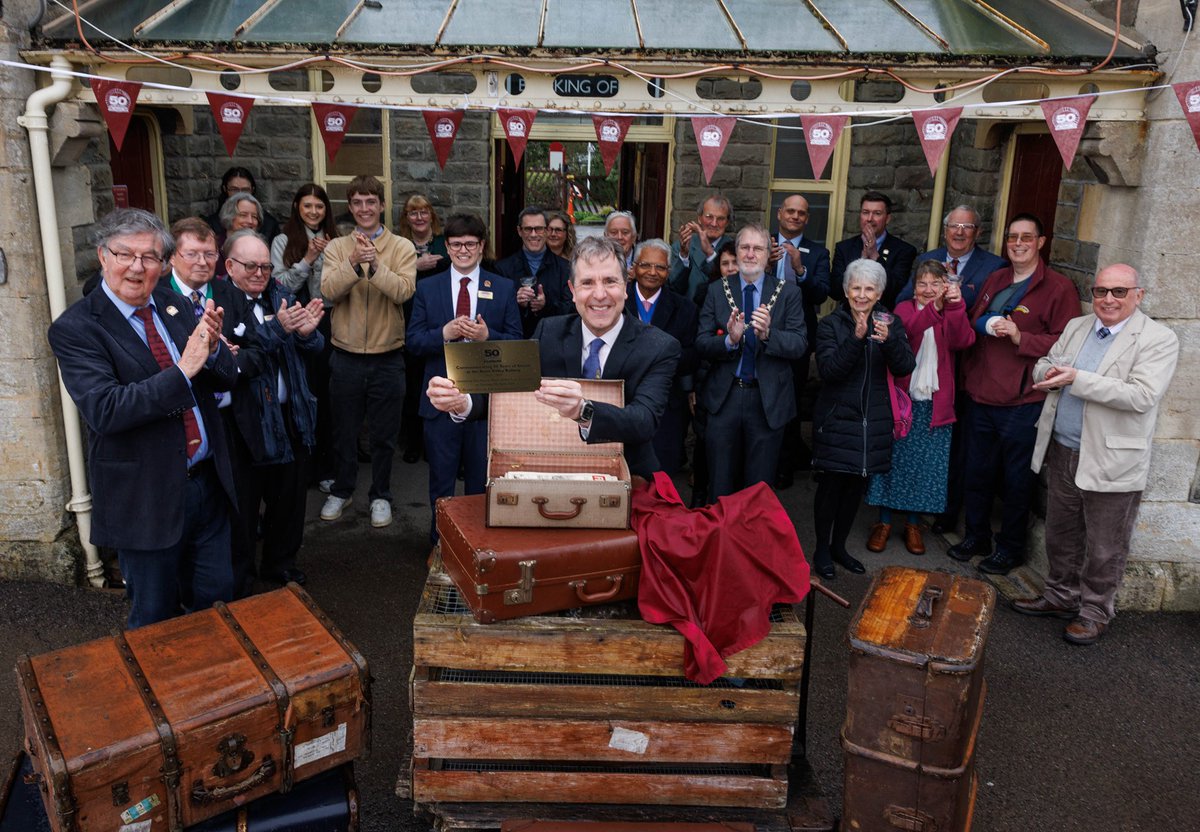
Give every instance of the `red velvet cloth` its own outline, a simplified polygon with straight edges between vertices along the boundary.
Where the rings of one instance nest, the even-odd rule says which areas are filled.
[[[684,675],[690,680],[707,685],[727,672],[724,658],[753,645],[766,636],[770,628],[769,615],[773,604],[801,602],[810,588],[808,568],[792,522],[769,485],[760,483],[723,498],[714,505],[692,511],[685,506],[669,477],[660,471],[648,485],[632,492],[632,525],[638,535],[643,561],[638,600],[641,615],[647,622],[672,625],[686,638]]]

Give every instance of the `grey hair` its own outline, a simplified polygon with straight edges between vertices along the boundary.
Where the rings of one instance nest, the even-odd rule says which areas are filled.
[[[760,235],[769,249],[771,236],[763,225],[755,222],[751,222],[743,226],[738,232],[735,239],[735,243],[739,244],[743,236],[748,233],[754,233]]]
[[[964,204],[960,204],[947,212],[943,220],[943,227],[949,224],[951,215],[956,212],[961,211],[965,211],[970,212],[973,218],[972,222],[976,225],[977,230],[981,223],[981,219],[979,213],[971,206]]]
[[[633,261],[636,263],[640,257],[643,250],[647,249],[651,249],[662,252],[666,257],[669,265],[672,251],[665,241],[659,238],[653,238],[641,242],[636,246],[633,252]]]
[[[156,236],[162,248],[162,256],[164,261],[172,257],[175,247],[173,238],[159,217],[145,210],[138,208],[119,208],[106,215],[97,225],[93,233],[94,242],[97,247],[107,247],[110,242],[120,237],[145,233],[150,233]]]
[[[843,292],[848,294],[852,280],[857,279],[873,284],[874,288],[882,294],[886,287],[887,281],[887,275],[885,267],[876,261],[865,258],[853,260],[846,268],[843,280]]]
[[[697,207],[696,213],[698,217],[703,215],[704,211],[704,206],[707,202],[712,201],[724,207],[729,221],[732,222],[733,213],[731,204],[728,198],[717,192],[713,192],[703,197]]]
[[[250,201],[255,207],[260,226],[264,217],[261,204],[256,197],[248,192],[239,192],[230,196],[222,206],[219,213],[219,219],[223,228],[229,231],[236,215],[238,205],[243,201]]]
[[[581,261],[591,263],[611,257],[618,262],[623,280],[628,280],[624,251],[620,244],[608,238],[599,236],[593,236],[582,239],[571,253],[571,283],[574,283],[576,264]]]
[[[607,232],[612,221],[618,218],[624,218],[628,220],[635,237],[637,236],[637,225],[636,220],[631,212],[627,211],[612,211],[607,217],[605,221],[605,232]]]
[[[229,256],[235,245],[239,241],[247,238],[252,237],[267,246],[269,251],[270,247],[265,238],[255,230],[251,229],[239,229],[228,236],[222,248],[222,253],[225,257]]]

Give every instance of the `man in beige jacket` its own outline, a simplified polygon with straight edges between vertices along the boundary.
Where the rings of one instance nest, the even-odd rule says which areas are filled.
[[[1104,633],[1115,612],[1115,597],[1123,576],[1131,536],[1147,477],[1158,406],[1175,372],[1179,349],[1178,336],[1137,309],[1145,293],[1133,268],[1119,263],[1100,271],[1091,290],[1093,313],[1072,320],[1048,354],[1034,366],[1035,387],[1049,392],[1040,417],[1032,469],[1047,468],[1048,494],[1045,538],[1050,567],[1043,596],[1013,601],[1013,608],[1024,614],[1070,618],[1063,637],[1072,644],[1093,645]]]
[[[332,304],[331,318],[330,401],[332,414],[335,479],[320,516],[325,521],[337,520],[351,501],[358,473],[357,439],[365,417],[369,430],[373,481],[369,493],[372,526],[383,527],[392,523],[390,480],[405,391],[404,343],[405,327],[402,305],[415,293],[416,253],[412,242],[389,232],[381,223],[385,205],[383,184],[371,176],[358,176],[347,187],[348,206],[357,226],[351,234],[331,241],[325,251],[321,288],[323,296]]]

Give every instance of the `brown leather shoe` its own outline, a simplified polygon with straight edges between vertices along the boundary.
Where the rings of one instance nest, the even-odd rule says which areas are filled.
[[[1011,608],[1022,614],[1033,616],[1050,616],[1073,620],[1078,614],[1078,609],[1057,606],[1041,596],[1036,598],[1016,599],[1011,602]]]
[[[1107,624],[1077,616],[1065,627],[1063,638],[1070,643],[1081,646],[1089,646],[1095,644],[1101,637],[1107,629]]]
[[[887,545],[891,530],[891,525],[884,523],[876,523],[872,528],[866,547],[869,551],[877,553],[883,552]]]
[[[904,537],[906,548],[911,554],[918,555],[923,555],[926,550],[923,539],[920,525],[906,524],[904,530]]]

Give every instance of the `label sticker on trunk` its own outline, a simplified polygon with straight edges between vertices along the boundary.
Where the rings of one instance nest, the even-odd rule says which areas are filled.
[[[631,752],[637,754],[645,754],[649,743],[649,736],[644,733],[614,726],[609,744],[610,748]]]
[[[148,820],[140,821],[135,823],[123,825],[118,829],[118,832],[149,832],[152,828],[152,820]]]
[[[150,813],[151,810],[159,805],[161,801],[157,794],[152,795],[135,804],[121,814],[121,820],[126,824],[133,824],[134,821]],[[133,828],[137,832],[137,824]]]
[[[294,770],[334,754],[344,751],[346,747],[346,723],[341,723],[334,731],[297,745],[294,752]]]

